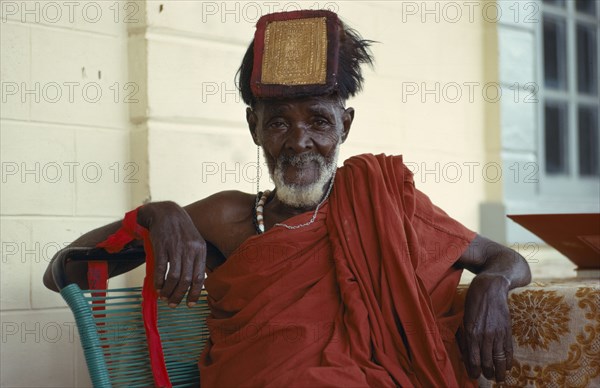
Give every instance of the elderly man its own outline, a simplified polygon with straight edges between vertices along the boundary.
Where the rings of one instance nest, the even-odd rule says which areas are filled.
[[[297,11],[267,15],[258,20],[256,35],[239,68],[239,89],[247,106],[246,116],[253,142],[261,147],[276,189],[252,194],[232,191],[221,192],[183,208],[172,202],[149,203],[137,209],[137,222],[148,229],[156,259],[154,285],[172,306],[179,304],[188,290],[187,303],[192,306],[200,295],[205,273],[211,313],[208,323],[211,335],[199,362],[202,386],[469,386],[482,373],[501,382],[512,363],[511,326],[507,302],[507,291],[530,282],[529,267],[520,255],[469,230],[431,203],[429,199],[416,189],[411,174],[399,157],[356,155],[337,168],[338,150],[349,134],[355,111],[344,103],[362,88],[361,64],[371,63],[370,45],[329,11]],[[119,229],[120,221],[82,235],[72,246],[94,246]],[[455,301],[456,288],[464,267],[477,274],[469,288],[464,308]],[[74,264],[68,272],[85,287],[84,270]],[[111,265],[111,277],[130,268]],[[44,284],[55,288],[48,272]]]

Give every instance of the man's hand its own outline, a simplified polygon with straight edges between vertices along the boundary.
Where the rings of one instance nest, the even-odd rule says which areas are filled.
[[[457,265],[461,266],[478,275],[473,279],[467,293],[465,302],[464,325],[466,331],[464,341],[461,345],[466,366],[470,376],[477,379],[482,371],[487,379],[495,378],[498,383],[504,381],[507,372],[512,367],[512,345],[511,322],[508,306],[508,291],[516,287],[524,286],[531,281],[531,275],[528,264],[523,257],[514,251],[478,234],[458,260]]]
[[[180,303],[189,288],[186,303],[190,306],[194,305],[200,296],[204,279],[206,260],[206,242],[194,225],[186,211],[174,202],[157,202],[144,205],[138,212],[138,222],[149,230],[155,257],[155,265],[154,284],[161,298],[168,301],[170,307],[175,307]]]
[[[463,351],[465,358],[465,363],[470,376],[476,379],[482,371],[484,376],[489,379],[495,378],[496,382],[504,382],[507,371],[511,369],[513,351],[512,347],[511,320],[507,302],[507,298],[510,282],[507,278],[501,275],[482,273],[474,278],[468,290],[465,302],[464,324],[466,341]]]

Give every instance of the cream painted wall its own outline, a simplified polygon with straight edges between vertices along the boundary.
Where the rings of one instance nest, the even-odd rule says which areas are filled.
[[[494,28],[483,15],[484,5],[478,3],[451,9],[443,2],[202,2],[196,1],[78,2],[71,16],[69,7],[57,2],[63,15],[58,21],[50,2],[34,2],[25,10],[21,2],[2,1],[2,85],[1,151],[3,177],[1,197],[2,231],[1,295],[2,329],[0,380],[2,386],[80,386],[88,384],[76,338],[71,338],[72,318],[59,297],[44,289],[40,278],[56,246],[65,245],[84,232],[115,219],[144,200],[174,200],[184,205],[220,190],[233,189],[253,192],[256,151],[244,124],[244,107],[234,91],[234,75],[251,36],[258,16],[271,10],[330,7],[367,38],[381,42],[375,45],[376,69],[366,71],[365,92],[348,103],[356,109],[356,118],[350,138],[343,147],[342,158],[364,152],[402,154],[415,170],[417,186],[454,217],[477,231],[479,220],[478,205],[502,187],[495,179],[494,166],[485,166],[497,156],[487,151],[485,130],[496,122],[488,104],[495,97],[493,85],[485,90],[485,82],[494,82],[497,75],[484,72],[485,61],[494,60],[494,49],[486,46],[485,28]],[[56,103],[54,93],[57,85],[63,96]],[[75,88],[73,100],[68,98],[69,84]],[[94,103],[96,89],[103,97]],[[270,186],[266,176],[260,187]],[[489,21],[494,10],[487,8]],[[102,174],[96,183],[95,170]],[[102,14],[93,14],[99,5]]]
[[[127,24],[123,23],[123,9],[111,2],[72,2],[69,6],[62,2],[36,1],[21,2],[2,1],[0,27],[2,97],[0,127],[2,178],[0,193],[1,278],[0,289],[1,328],[0,385],[4,387],[86,386],[89,382],[72,315],[59,295],[49,291],[42,285],[42,275],[53,253],[86,231],[114,220],[131,207],[131,180],[140,179],[141,174],[131,162],[129,148],[130,124],[126,96],[130,90],[127,66]],[[136,171],[131,178],[126,174]]]

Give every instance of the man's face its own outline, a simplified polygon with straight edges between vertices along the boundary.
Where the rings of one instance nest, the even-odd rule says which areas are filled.
[[[339,146],[346,138],[352,122],[354,112],[352,108],[344,109],[339,99],[331,97],[310,97],[308,98],[281,100],[259,101],[254,110],[248,109],[247,118],[254,141],[263,147],[270,174],[276,185],[279,199],[295,207],[315,206],[322,196],[327,184],[336,168]]]

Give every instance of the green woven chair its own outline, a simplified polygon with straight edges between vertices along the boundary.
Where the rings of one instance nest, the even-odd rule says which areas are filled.
[[[83,290],[66,278],[65,267],[68,261],[79,261],[106,260],[109,255],[104,250],[84,248],[69,248],[58,253],[52,264],[52,274],[61,294],[74,314],[86,360],[90,377],[94,387],[152,387],[154,384],[141,309],[141,287],[100,290]],[[209,312],[205,292],[196,305],[190,309],[184,305],[174,309],[168,307],[166,302],[158,300],[158,329],[161,337],[165,362],[170,380],[174,387],[198,387],[200,381],[197,363],[208,336],[206,321]],[[110,256],[110,260],[139,260],[145,256],[142,248],[133,248]]]

